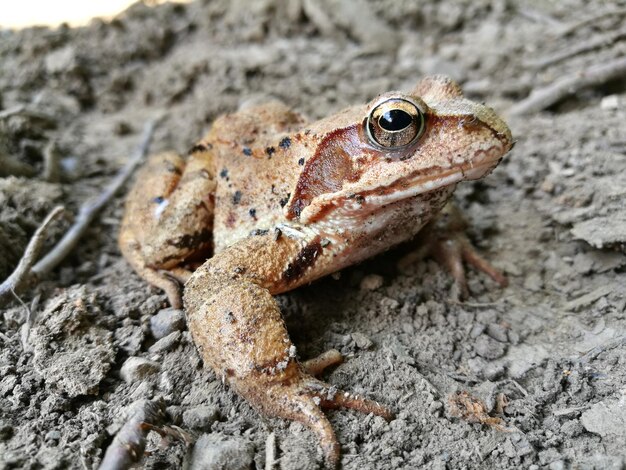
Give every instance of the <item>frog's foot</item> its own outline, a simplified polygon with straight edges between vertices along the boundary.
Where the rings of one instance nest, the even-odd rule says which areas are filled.
[[[434,243],[432,247],[432,253],[436,260],[445,267],[450,272],[454,279],[457,290],[461,299],[465,299],[469,297],[469,291],[463,261],[486,274],[502,287],[506,287],[508,283],[506,276],[496,268],[477,251],[464,233],[454,233],[447,236],[438,238]]]
[[[456,207],[452,204],[448,204],[437,220],[426,227],[418,237],[419,248],[400,260],[399,265],[401,269],[429,255],[446,268],[454,278],[457,293],[460,299],[465,299],[469,297],[469,293],[464,262],[485,273],[499,285],[504,288],[509,284],[505,275],[495,267],[477,251],[465,233],[466,224]]]
[[[333,386],[319,380],[302,371],[297,377],[291,380],[269,383],[265,383],[261,390],[257,384],[244,392],[245,387],[240,381],[237,388],[251,403],[266,415],[280,417],[299,422],[308,427],[318,438],[319,444],[323,452],[326,465],[330,468],[337,468],[340,457],[340,447],[332,427],[323,410],[327,409],[350,408],[368,414],[372,413],[390,421],[393,417],[393,413],[386,407],[374,401],[340,390]]]
[[[122,235],[120,238],[120,245],[128,261],[138,274],[145,280],[152,285],[164,291],[172,308],[178,309],[182,309],[182,285],[185,281],[180,273],[154,269],[147,266],[139,251],[136,247],[137,243],[133,240],[126,240]]]

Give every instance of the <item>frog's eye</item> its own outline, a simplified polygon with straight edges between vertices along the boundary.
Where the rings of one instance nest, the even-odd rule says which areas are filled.
[[[405,99],[394,98],[385,101],[377,105],[369,114],[366,125],[368,137],[372,143],[378,146],[391,149],[395,149],[407,146],[416,140],[422,133],[425,127],[425,120],[424,113],[419,109],[417,105]]]

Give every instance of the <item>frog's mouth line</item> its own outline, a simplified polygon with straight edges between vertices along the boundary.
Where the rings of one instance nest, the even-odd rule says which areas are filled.
[[[456,184],[465,180],[475,180],[483,177],[496,167],[503,155],[499,148],[497,152],[486,152],[486,155],[479,164],[467,164],[446,170],[440,167],[431,168],[425,172],[421,170],[419,175],[409,175],[380,190],[368,194],[360,193],[366,204],[380,206],[423,194]],[[397,189],[399,187],[405,189]]]

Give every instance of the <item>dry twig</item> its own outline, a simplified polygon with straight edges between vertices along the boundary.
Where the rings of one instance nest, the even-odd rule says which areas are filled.
[[[557,36],[565,36],[583,27],[593,23],[612,16],[615,17],[626,15],[626,8],[619,8],[621,9],[610,10],[598,13],[594,15],[590,16],[572,24],[565,26],[563,29],[555,31]]]
[[[32,271],[35,276],[40,277],[51,271],[66,257],[89,227],[97,214],[112,198],[128,179],[136,167],[144,158],[147,153],[152,137],[156,123],[155,121],[151,121],[146,124],[140,145],[122,170],[118,173],[114,179],[95,200],[86,202],[80,209],[75,222],[52,250],[33,267]]]
[[[24,255],[15,271],[0,287],[0,302],[6,299],[7,295],[35,282],[53,269],[69,254],[83,234],[87,230],[98,213],[112,198],[128,179],[136,167],[144,158],[147,153],[157,121],[149,121],[145,126],[141,142],[134,154],[125,166],[99,196],[95,200],[86,202],[80,209],[75,221],[63,237],[46,256],[33,265],[41,248],[47,227],[52,214],[44,221],[45,228],[40,227],[31,240]],[[58,207],[53,211],[56,218]]]
[[[18,105],[13,107],[5,109],[0,111],[0,120],[5,119],[9,117],[20,113],[26,109],[26,105]]]
[[[165,416],[165,403],[161,400],[156,400],[152,401],[146,401],[142,403],[119,431],[106,451],[103,459],[98,470],[124,470],[130,468],[132,464],[140,460],[143,455],[145,448],[147,434],[152,430],[154,426],[159,426],[164,422]]]
[[[626,345],[626,336],[621,336],[605,343],[597,346],[593,348],[578,359],[577,362],[584,364],[589,362],[597,357],[604,352],[619,347]]]
[[[274,432],[271,432],[268,436],[266,440],[265,453],[265,470],[273,470],[276,465],[276,437]]]
[[[626,28],[604,35],[600,35],[590,39],[585,40],[573,46],[539,59],[527,62],[526,66],[538,69],[553,65],[561,61],[580,54],[604,47],[610,46],[626,37]]]
[[[626,73],[626,57],[620,57],[606,64],[594,65],[578,73],[564,77],[542,88],[536,89],[525,99],[518,103],[510,109],[510,114],[517,115],[527,114],[539,111],[548,107],[556,103],[566,96],[573,94],[581,89],[592,86],[597,86],[617,78],[623,77]]]
[[[477,423],[489,426],[501,432],[512,432],[514,429],[507,428],[504,421],[499,417],[493,417],[488,414],[487,408],[482,400],[469,394],[467,391],[459,391],[449,397],[448,402],[450,415],[460,418],[470,423]]]
[[[59,157],[60,157],[58,148],[55,141],[51,140],[44,149],[44,164],[43,179],[48,182],[57,182],[60,180]]]
[[[34,265],[46,239],[48,230],[52,222],[63,213],[65,207],[57,206],[50,212],[31,238],[23,255],[17,266],[13,272],[0,286],[0,299],[6,298],[8,294],[17,292],[22,286],[31,274],[31,268]]]

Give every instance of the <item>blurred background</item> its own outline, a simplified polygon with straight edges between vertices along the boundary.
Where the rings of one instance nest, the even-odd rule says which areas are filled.
[[[57,26],[63,23],[67,23],[71,26],[78,26],[86,24],[94,17],[109,19],[120,13],[134,2],[130,0],[92,0],[88,1],[76,0],[60,0],[56,1],[36,0],[24,0],[19,2],[11,2],[5,1],[0,8],[0,28],[9,28],[14,29],[32,26]],[[146,4],[157,5],[165,0],[149,0]],[[188,0],[179,0],[180,4]]]

